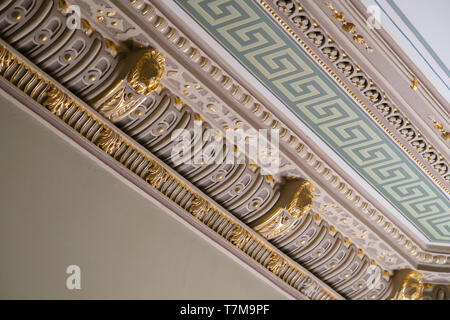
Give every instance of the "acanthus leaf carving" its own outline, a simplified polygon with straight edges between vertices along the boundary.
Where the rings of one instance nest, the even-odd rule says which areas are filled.
[[[98,146],[107,153],[111,155],[112,154],[120,147],[123,141],[119,134],[108,128],[104,129],[103,129],[97,143]]]
[[[192,215],[198,219],[201,219],[208,214],[209,210],[210,210],[210,206],[206,200],[196,195],[189,209],[189,211]]]
[[[280,256],[276,254],[272,254],[270,257],[270,260],[267,266],[267,267],[270,271],[276,275],[279,275],[282,270],[287,266],[287,262]]]
[[[48,92],[46,93],[47,95],[43,103],[47,108],[49,111],[58,116],[61,116],[64,110],[66,110],[73,102],[73,100],[68,97],[68,96],[58,89],[52,86]]]
[[[150,167],[149,167],[147,175],[145,177],[145,181],[146,181],[156,188],[160,188],[162,184],[163,183],[164,183],[168,180],[170,176],[164,168],[160,165],[155,162],[152,162]]]
[[[230,237],[230,241],[238,247],[242,249],[243,248],[245,244],[249,242],[251,238],[251,236],[246,230],[239,226],[234,226],[232,230],[232,236]]]

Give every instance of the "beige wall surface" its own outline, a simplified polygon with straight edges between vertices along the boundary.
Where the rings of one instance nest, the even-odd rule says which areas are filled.
[[[102,166],[9,101],[0,96],[0,295],[1,299],[55,299],[117,299],[283,299],[285,295],[236,261],[208,243],[197,234],[165,212]],[[81,290],[67,290],[66,285],[66,268],[73,264],[81,267]]]

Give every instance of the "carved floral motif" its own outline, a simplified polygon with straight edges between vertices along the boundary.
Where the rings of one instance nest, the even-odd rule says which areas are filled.
[[[270,258],[270,262],[268,263],[267,268],[272,272],[277,275],[284,269],[287,264],[287,262],[280,256],[276,254],[272,254]]]
[[[2,46],[0,46],[0,69],[4,67],[8,67],[11,64],[12,60],[12,56],[8,50]]]
[[[73,102],[73,100],[68,97],[68,96],[58,89],[54,87],[51,87],[49,91],[47,92],[47,96],[44,101],[42,105],[46,106],[49,111],[58,116],[60,116],[66,108],[67,109]]]
[[[162,183],[166,182],[170,176],[164,168],[155,162],[152,162],[152,164],[145,178],[145,182],[146,181],[152,185],[153,187],[158,188],[160,187]]]
[[[210,208],[210,207],[207,201],[198,196],[196,196],[191,205],[189,209],[189,212],[198,219],[202,219],[208,212]]]
[[[115,132],[108,128],[102,130],[101,134],[98,140],[97,145],[110,155],[112,154],[121,146],[122,142],[122,138]]]
[[[232,231],[233,233],[231,237],[230,236],[230,241],[238,247],[242,249],[243,248],[245,244],[249,242],[251,238],[251,236],[246,230],[239,226],[235,226]]]

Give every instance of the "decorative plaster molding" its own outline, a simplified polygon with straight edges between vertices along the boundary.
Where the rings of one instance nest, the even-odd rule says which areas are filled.
[[[164,34],[170,43],[179,44],[177,47],[183,55],[189,57],[192,65],[196,65],[209,74],[212,80],[218,83],[223,89],[223,93],[229,93],[232,98],[254,114],[254,120],[259,121],[261,128],[280,128],[280,143],[284,144],[316,171],[326,175],[327,184],[332,177],[333,186],[343,193],[354,194],[353,198],[357,197],[357,193],[348,189],[348,184],[344,183],[344,190],[337,174],[330,168],[323,166],[323,164],[312,151],[305,147],[305,143],[279,120],[261,103],[252,96],[228,74],[217,66],[202,50],[195,46],[154,7],[146,4],[142,1],[134,1],[134,8],[144,16],[145,20],[160,33]],[[367,237],[361,238],[354,237],[354,243],[364,248],[370,248],[373,257],[386,271],[410,266],[388,245],[382,245],[378,248],[379,244],[384,243],[377,234],[363,224],[353,214],[347,214],[349,223],[343,229],[339,220],[330,220],[331,224],[336,226],[337,230],[342,230],[350,238],[364,230],[369,233]],[[234,112],[223,103],[217,105],[204,102],[196,97],[194,99],[190,92],[196,93],[199,83],[188,83],[188,89],[181,85],[174,86],[163,79],[163,83],[176,92],[193,107],[197,107],[199,112],[206,118],[213,112],[218,119],[227,119],[226,115],[230,114],[234,117]],[[317,208],[327,208],[332,211],[338,206],[331,206],[335,203],[330,196],[327,201],[323,202],[323,196],[327,192],[316,187],[316,193],[321,194],[316,201]],[[311,179],[303,170],[282,154],[282,164],[286,158],[289,162],[289,169],[293,167],[298,170],[286,171],[287,176],[304,176]],[[365,209],[367,213],[371,213],[369,204],[359,197],[356,204],[361,200],[359,209]],[[232,122],[230,126],[218,126],[219,129],[226,130],[235,128]],[[204,95],[209,94],[213,95],[205,86],[200,85]],[[195,79],[195,76],[188,75],[183,71],[183,77]],[[237,122],[243,121],[243,126],[247,125],[246,121],[240,120],[243,118],[238,118]],[[378,245],[367,246],[367,242]],[[170,72],[172,69],[168,68],[168,76],[171,76]],[[340,212],[345,211],[344,207],[340,208]],[[167,63],[175,65],[174,61]],[[176,68],[183,69],[181,65]],[[155,43],[148,42],[151,46]],[[224,111],[218,114],[218,110]],[[213,120],[213,124],[218,123]]]
[[[210,73],[213,77],[218,74],[221,75],[217,81],[225,88],[227,93],[238,100],[248,108],[252,108],[252,109],[256,115],[257,112],[260,116],[260,120],[262,120],[262,126],[267,125],[267,121],[273,126],[282,128],[281,133],[284,138],[289,132],[287,128],[283,128],[281,123],[268,111],[264,111],[264,107],[255,100],[241,87],[229,76],[226,74],[216,66],[211,66]],[[297,151],[305,156],[303,158],[315,168],[315,170],[320,171],[324,169],[322,166],[324,164],[321,162],[316,162],[317,157],[314,156],[314,154],[310,153],[306,150],[305,146],[302,142],[298,143],[298,144],[294,142],[298,141],[293,134],[288,141],[288,143],[293,145],[297,145]],[[196,48],[191,48],[193,51],[189,50],[189,47],[185,47],[186,39],[182,40],[184,38],[175,37],[173,41],[184,44],[179,48],[189,55],[190,59],[194,62],[200,62],[199,54],[202,58],[206,58],[200,50]],[[165,174],[159,175],[157,168],[151,166],[149,169],[149,172],[152,168],[156,170],[154,173],[150,173],[144,178],[153,185],[157,186],[161,183],[167,182]],[[204,203],[199,203],[187,209],[194,215],[201,218],[205,216],[205,212],[204,207]],[[109,152],[113,154],[120,145],[116,143],[112,143],[113,148],[112,151],[108,145],[109,137],[107,142],[102,143],[98,142],[99,146],[106,152]],[[316,205],[319,210],[324,208],[333,207],[328,205],[334,201],[330,199],[326,202],[321,202],[322,198],[319,197],[319,201]],[[346,196],[350,199],[353,193],[352,191],[341,184],[338,184],[336,187],[344,192]],[[168,28],[162,31],[168,31],[172,33],[172,35],[169,40],[177,33],[176,29],[170,29],[162,22],[158,25],[164,28]],[[192,84],[194,85],[186,89],[185,85],[178,89],[182,93],[179,95],[183,95],[183,90],[191,89],[193,92],[193,89],[198,90],[196,87],[199,83]],[[238,125],[236,124],[243,120],[239,120],[233,119],[233,125]],[[241,99],[236,98],[236,94],[241,92]],[[364,235],[370,233],[371,231],[364,232],[363,230],[360,235]],[[107,131],[102,131],[104,136],[108,137]],[[183,75],[188,76],[190,75],[187,72]],[[153,177],[157,177],[161,176],[161,180]],[[147,45],[151,42],[146,41]],[[189,97],[185,97],[184,99],[189,99]],[[329,170],[327,176],[331,173]],[[335,181],[334,176],[332,181]],[[119,20],[121,18],[115,17]],[[354,202],[359,202],[359,198],[358,200]],[[63,113],[64,109],[60,112]],[[201,93],[201,90],[197,91]],[[253,104],[249,103],[253,101]],[[261,110],[264,113],[260,113]],[[306,153],[301,152],[306,151]],[[382,258],[377,258],[377,260]],[[131,30],[130,28],[127,30]],[[203,62],[206,60],[202,60]],[[245,101],[249,101],[245,103]]]
[[[376,223],[383,233],[392,236],[393,240],[397,240],[408,254],[420,259],[418,262],[427,261],[440,264],[445,263],[445,255],[433,255],[421,252],[416,244],[403,234],[387,219],[382,214],[378,214],[374,208],[344,182],[329,168],[325,167],[323,162],[316,155],[306,148],[304,144],[288,129],[266,109],[263,105],[259,103],[234,81],[230,81],[230,76],[225,74],[215,65],[211,65],[211,58],[207,57],[200,49],[193,47],[191,42],[152,6],[147,4],[142,1],[132,1],[132,4],[139,14],[145,16],[142,18],[148,22],[149,27],[155,28],[159,33],[164,34],[171,43],[178,44],[178,48],[183,54],[191,59],[193,66],[197,65],[203,70],[211,75],[213,80],[222,85],[226,92],[230,93],[232,97],[251,111],[259,118],[263,127],[271,126],[275,126],[281,129],[282,135],[281,141],[289,145],[292,149],[297,150],[303,159],[316,170],[324,174],[328,181],[332,181],[332,185],[349,199],[352,200],[353,205],[365,212],[367,216]],[[379,250],[377,260],[384,261],[380,257],[388,259],[393,255],[396,255],[395,250],[386,254],[386,250]],[[371,233],[370,228],[356,228],[349,234],[360,234],[366,230]],[[232,94],[237,92],[242,93],[241,90],[246,95],[240,95]],[[359,239],[355,237],[355,243],[358,243]],[[398,268],[407,266],[404,264]],[[352,218],[359,223],[356,218]],[[329,220],[332,224],[334,220]],[[389,264],[386,262],[381,265]],[[336,224],[337,228],[341,227]],[[411,254],[411,250],[415,255]],[[373,235],[378,238],[376,234]],[[329,204],[323,204],[329,206]]]
[[[215,64],[199,48],[193,47],[191,42],[152,6],[142,1],[129,1],[139,15],[160,33],[165,35],[169,43],[175,44],[182,54],[190,59],[193,65],[204,71],[236,101],[252,112],[260,122],[262,127],[275,127],[281,129],[281,141],[299,154],[302,159],[315,170],[321,173],[327,181],[331,181],[334,188],[344,195],[354,207],[366,214],[384,234],[391,236],[393,240],[397,240],[403,251],[417,259],[418,263],[425,261],[441,264],[446,262],[446,255],[433,255],[421,252],[416,244],[403,234],[388,220],[352,189],[332,170],[326,167],[322,161],[294,134],[287,128],[268,110],[251,96],[235,81]],[[353,215],[348,213],[348,220],[342,219],[342,212],[346,212],[344,208],[339,208],[340,213],[335,212],[337,207],[329,196],[326,202],[318,201],[316,205],[322,210],[324,208],[332,214],[323,216],[350,238],[353,236],[355,243],[368,250],[372,250],[375,260],[386,269],[390,270],[408,267],[408,265],[390,245],[384,245],[380,248],[374,248],[372,244],[385,242],[380,237]],[[202,117],[206,110],[215,109],[218,99],[212,103],[204,104],[201,98],[205,91],[212,94],[207,87],[195,82],[195,78],[181,68],[182,72],[178,73],[182,79],[190,79],[191,83],[180,81],[175,85],[162,82],[175,91],[194,107],[202,108]],[[221,128],[232,128],[238,123],[245,123],[222,102],[223,110],[230,111],[232,120]],[[145,45],[153,44],[147,38],[144,31],[135,31],[140,28],[135,23],[133,33],[139,42]],[[128,33],[132,28],[134,21],[121,17],[128,26]],[[119,32],[108,30],[120,38],[126,37]],[[326,195],[325,191],[317,190],[322,196]],[[340,221],[348,221],[347,225]],[[168,67],[168,76],[171,71]],[[178,64],[174,60],[172,64]],[[224,118],[221,114],[218,118]],[[297,166],[290,164],[292,168]]]
[[[204,196],[194,186],[189,186],[170,170],[166,169],[159,159],[153,156],[149,152],[127,137],[113,125],[104,120],[94,111],[70,93],[65,91],[48,76],[30,63],[17,52],[6,44],[0,41],[0,52],[6,52],[8,59],[2,59],[2,81],[7,81],[39,104],[55,117],[81,137],[116,161],[117,165],[122,166],[144,181],[162,196],[177,205],[185,212],[214,231],[221,237],[234,245],[247,255],[288,285],[311,299],[327,300],[332,299],[342,299],[342,297],[297,264],[277,249],[262,239],[252,230],[236,218],[229,214],[218,205]],[[53,102],[56,98],[65,100],[70,107],[59,109],[53,108]],[[12,68],[27,71],[23,73],[9,72]],[[314,292],[307,289],[314,285]]]
[[[192,168],[189,161],[176,164],[169,161],[169,166],[188,177],[194,178],[193,182],[236,215],[248,223],[264,217],[278,197],[278,186],[273,183],[273,179],[268,179],[268,185],[259,174],[253,175],[252,164],[229,166],[226,162],[223,170],[212,164]],[[318,228],[322,230],[318,236],[323,241],[323,230],[327,231],[329,226],[324,223],[310,225],[311,219],[298,219],[298,226],[307,226],[309,243],[299,248],[301,257],[320,243],[320,259],[324,261],[333,260],[333,265],[319,264],[319,272],[327,275],[327,279],[339,290],[344,290],[346,296],[373,299],[382,297],[390,287],[389,279],[377,278],[378,284],[375,288],[365,287],[366,277],[371,275],[372,268],[368,268],[368,257],[363,254],[355,255],[355,246],[349,246],[349,241],[342,242],[342,236],[337,233],[326,237],[324,242],[316,243],[310,233]],[[178,108],[177,99],[165,89],[151,94],[149,103],[141,105],[140,115],[135,112],[117,123],[131,136],[139,140],[147,149],[152,151],[161,159],[167,160],[168,152],[176,146],[176,142],[164,138],[164,121],[168,121],[166,138],[176,128],[172,125],[179,123],[182,127],[193,129],[193,119],[201,120],[200,116],[192,112],[191,107]],[[139,172],[144,181],[156,188],[160,188],[165,194],[169,193],[175,196],[174,202],[186,204],[186,201],[193,201],[188,211],[198,218],[203,218],[208,208],[206,202],[197,197],[193,200],[187,192],[170,183],[168,171],[162,165],[158,166],[153,162],[149,163],[142,159],[141,154],[129,147],[121,137],[102,125],[98,130],[99,136],[96,144],[106,153],[123,163],[125,167]],[[4,67],[4,77],[20,88],[27,81],[31,82],[22,89],[26,93],[40,91],[39,96],[43,96],[43,103],[52,113],[61,117],[68,123],[74,123],[74,127],[81,132],[95,128],[96,124],[79,111],[72,97],[55,88],[59,86],[55,83],[42,87],[40,83],[34,83],[35,76],[20,63],[8,61]],[[300,188],[295,195],[288,208],[294,216],[303,215],[311,208],[313,192],[311,184],[300,180]],[[248,186],[248,191],[240,196],[236,189],[226,192],[230,185],[243,171],[239,170],[237,176],[229,181],[222,179],[233,167],[247,170],[244,177],[248,181],[242,186],[243,190]],[[134,86],[126,93],[127,98],[134,97],[142,91],[145,95],[148,85],[150,90],[154,90],[153,77],[160,72],[156,70],[143,78],[138,80],[144,85]],[[142,59],[137,60],[129,55],[113,65],[123,70],[117,78],[122,79],[128,67],[132,68],[134,59],[139,66]],[[288,244],[292,246],[305,229],[296,229],[293,237],[288,233],[284,233],[279,236],[289,236]],[[111,80],[109,88],[105,88],[108,95],[117,88],[117,82]],[[43,18],[39,15],[27,14],[25,20],[30,21]],[[47,67],[48,71],[60,80],[62,75],[55,73],[55,69]],[[97,85],[90,77],[86,91]],[[224,174],[215,174],[211,180],[208,174],[213,169]],[[76,30],[73,38],[83,37],[83,31]],[[149,130],[154,133],[143,139],[141,133]],[[12,6],[6,13],[13,13],[21,7]],[[91,32],[97,41],[104,39],[96,32]],[[35,38],[41,29],[37,28],[29,37]],[[64,108],[60,109],[54,107],[60,102],[64,102]],[[181,123],[174,121],[174,117],[187,120]],[[64,16],[56,14],[53,18],[64,20]],[[98,55],[102,56],[108,50],[104,48]],[[102,111],[103,103],[97,104],[98,110]],[[257,178],[253,184],[248,184],[252,177]],[[52,4],[52,0],[42,0],[47,4]],[[29,85],[38,87],[26,89]],[[230,208],[228,200],[233,200]],[[317,257],[312,257],[311,261],[316,261]],[[98,96],[105,94],[99,91]],[[17,29],[17,21],[13,26]],[[16,46],[21,47],[20,41]],[[162,120],[159,116],[164,113]],[[190,175],[194,169],[194,176]],[[334,242],[337,246],[330,246]],[[317,266],[311,270],[318,270]],[[141,56],[138,50],[137,57]],[[34,60],[40,61],[36,56]],[[293,194],[289,191],[286,195]],[[29,55],[29,51],[23,50]],[[124,83],[120,79],[119,84]]]

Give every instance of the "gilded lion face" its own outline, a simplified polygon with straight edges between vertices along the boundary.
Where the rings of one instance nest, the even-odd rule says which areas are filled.
[[[314,193],[314,186],[310,182],[305,180],[302,183],[297,191],[294,195],[293,199],[289,205],[288,210],[293,217],[299,218],[310,211],[313,207]]]
[[[412,271],[407,274],[403,283],[401,291],[400,291],[398,299],[401,300],[418,300],[422,299],[424,286],[422,280],[422,275],[416,271]]]
[[[140,94],[148,95],[157,88],[160,84],[161,79],[164,73],[165,60],[161,53],[153,49],[147,51],[144,55],[138,62],[128,77],[128,81],[135,91]]]

